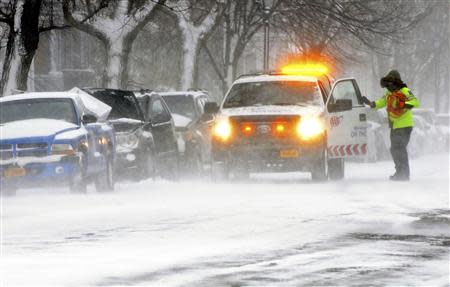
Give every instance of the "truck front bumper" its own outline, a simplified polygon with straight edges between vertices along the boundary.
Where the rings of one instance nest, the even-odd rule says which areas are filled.
[[[26,164],[18,164],[17,162],[13,162],[0,165],[0,185],[14,185],[20,187],[25,186],[29,186],[31,187],[49,184],[54,185],[66,184],[70,179],[76,173],[79,166],[79,156],[74,156],[68,157],[63,157],[59,160],[49,157],[31,159],[30,158]]]
[[[320,140],[313,143],[303,144],[269,144],[249,145],[229,144],[215,143],[212,147],[212,159],[213,163],[224,163],[229,167],[238,166],[247,168],[251,172],[276,172],[299,171],[310,171],[313,166],[323,157],[324,141]]]

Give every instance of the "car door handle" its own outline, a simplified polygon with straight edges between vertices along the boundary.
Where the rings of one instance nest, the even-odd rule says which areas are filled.
[[[363,114],[359,114],[359,120],[362,122],[366,122],[367,118],[365,113],[361,113]]]

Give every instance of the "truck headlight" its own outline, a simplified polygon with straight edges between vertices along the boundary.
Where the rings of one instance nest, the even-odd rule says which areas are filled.
[[[51,151],[52,155],[64,155],[73,156],[75,155],[75,151],[72,146],[71,144],[53,144],[51,147]]]
[[[227,141],[230,137],[232,133],[232,127],[228,119],[221,119],[214,125],[213,130],[213,135],[223,141]]]
[[[324,126],[322,122],[319,118],[316,118],[312,117],[314,118],[302,118],[299,123],[297,127],[297,132],[301,139],[306,140],[310,140],[314,138],[323,134],[325,130]]]
[[[122,147],[129,148],[133,148],[137,147],[139,139],[137,135],[134,133],[120,133],[122,134],[117,134],[116,141],[117,141],[117,145]]]

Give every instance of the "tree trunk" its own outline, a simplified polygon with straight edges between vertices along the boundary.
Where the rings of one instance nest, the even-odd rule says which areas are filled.
[[[183,65],[181,81],[181,89],[186,90],[193,87],[194,83],[194,73],[196,62],[199,39],[199,35],[191,32],[187,32],[183,34],[185,38],[183,42]]]
[[[42,0],[18,0],[15,9],[16,12],[13,27],[11,27],[8,39],[7,50],[4,65],[0,89],[3,95],[9,95],[13,93],[17,90],[23,91],[27,90],[28,73],[36,51],[38,47],[39,39],[39,21],[40,9]]]
[[[122,73],[126,68],[126,64],[128,55],[125,56],[124,49],[125,44],[123,39],[125,38],[121,37],[111,41],[106,44],[106,62],[105,73],[104,86],[109,88],[118,89],[122,87]]]

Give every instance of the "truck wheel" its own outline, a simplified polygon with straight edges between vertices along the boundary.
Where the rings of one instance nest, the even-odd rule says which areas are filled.
[[[140,165],[141,179],[147,179],[151,178],[154,180],[156,177],[156,164],[152,153],[149,149],[145,154],[140,162]]]
[[[212,181],[217,182],[224,181],[228,181],[229,179],[229,168],[227,163],[225,162],[212,162],[211,165],[211,177]]]
[[[0,192],[0,195],[6,197],[12,197],[16,196],[17,186],[14,184],[2,184]]]
[[[249,169],[247,164],[241,163],[243,164],[239,164],[233,167],[232,173],[234,178],[235,179],[239,181],[245,181],[249,179],[250,178],[250,174]]]
[[[328,168],[329,178],[332,180],[340,180],[344,178],[345,174],[345,162],[343,158],[338,158],[336,159],[329,159],[328,162]]]
[[[203,163],[201,157],[202,156],[198,153],[195,153],[189,160],[189,162],[187,166],[186,174],[195,178],[199,178],[203,176]]]
[[[328,152],[326,148],[323,148],[320,158],[315,161],[312,167],[311,174],[312,180],[317,182],[322,181],[326,181],[328,178]]]
[[[114,168],[113,161],[109,156],[106,163],[105,171],[99,175],[98,176],[95,181],[96,190],[99,192],[108,191],[114,191],[115,186],[114,173]]]
[[[162,171],[161,177],[162,177],[167,180],[172,181],[178,181],[179,179],[180,173],[179,160],[178,155],[174,157],[166,159],[166,162]]]
[[[69,183],[70,191],[72,193],[85,193],[87,192],[87,188],[86,173],[85,157],[83,156],[76,168],[76,170]]]

